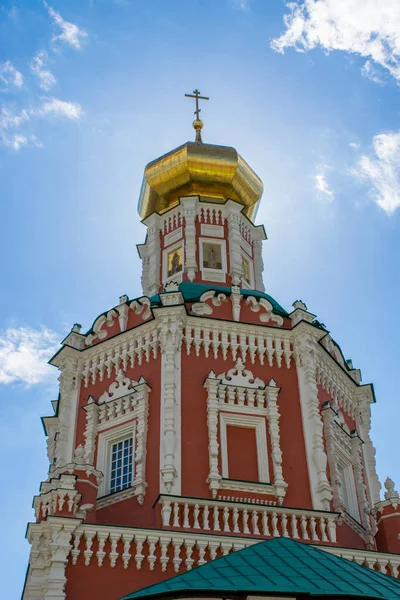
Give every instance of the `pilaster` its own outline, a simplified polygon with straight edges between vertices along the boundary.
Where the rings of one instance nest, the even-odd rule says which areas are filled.
[[[242,206],[238,203],[231,200],[228,200],[226,204],[228,227],[228,238],[229,248],[228,252],[229,256],[229,273],[232,279],[232,285],[239,285],[243,274],[243,270],[241,248],[241,244],[240,223]]]
[[[160,218],[158,214],[154,213],[147,218],[144,222],[147,228],[146,253],[146,260],[143,261],[143,270],[147,269],[147,273],[142,282],[147,284],[147,288],[143,287],[144,294],[150,296],[157,294],[159,292],[160,284],[160,263],[161,259],[160,236]]]
[[[282,466],[282,453],[280,443],[280,432],[279,423],[280,417],[277,402],[280,389],[272,378],[265,389],[267,404],[267,414],[269,430],[271,442],[271,451],[274,474],[274,485],[275,491],[279,504],[282,505],[286,494],[287,484],[284,480]]]
[[[264,292],[265,288],[263,278],[264,264],[262,256],[262,243],[266,238],[265,232],[263,227],[259,226],[254,228],[252,235],[253,235],[254,270],[255,274],[255,289]]]
[[[79,352],[75,349],[68,347],[64,347],[56,359],[52,359],[52,364],[57,365],[61,372],[58,379],[60,384],[59,419],[59,430],[56,442],[55,453],[55,466],[59,467],[72,461],[74,454],[75,429],[77,416],[78,398],[81,380],[81,362],[79,356]]]
[[[362,441],[359,437],[356,432],[353,432],[351,440],[352,454],[352,463],[355,481],[357,497],[360,513],[361,521],[365,529],[370,532],[371,530],[371,524],[369,516],[370,510],[366,493],[366,487],[364,482],[363,469],[361,455],[361,451]]]
[[[196,232],[195,223],[198,204],[198,197],[191,196],[189,197],[184,197],[180,198],[180,203],[183,208],[183,212],[185,227],[185,262],[184,269],[188,276],[189,281],[193,282],[195,278],[198,268],[196,260]]]
[[[327,477],[327,457],[324,449],[323,434],[323,426],[319,406],[316,378],[316,363],[317,341],[308,330],[308,324],[299,324],[296,334],[295,343],[295,356],[299,386],[300,401],[310,484],[311,496],[314,510],[329,510],[331,500],[333,496],[332,489]]]
[[[161,351],[161,391],[160,446],[160,493],[166,493],[181,494],[181,447],[180,443],[181,437],[181,351],[183,320],[185,313],[183,306],[165,306],[160,310],[155,310],[158,326],[158,333]]]
[[[213,498],[216,498],[218,490],[220,486],[221,476],[218,465],[219,450],[218,435],[218,416],[219,412],[218,391],[218,387],[219,381],[216,377],[215,373],[211,371],[206,380],[204,386],[208,391],[207,406],[208,433],[209,437],[209,475],[207,480]]]

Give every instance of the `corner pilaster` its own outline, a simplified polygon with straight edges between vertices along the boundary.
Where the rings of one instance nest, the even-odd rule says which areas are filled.
[[[160,493],[181,495],[181,448],[180,444],[181,436],[181,350],[183,321],[185,309],[179,306],[166,306],[155,311],[158,322],[158,334],[161,351],[161,391],[160,446]]]
[[[195,278],[198,268],[196,260],[196,234],[195,223],[198,204],[198,197],[193,196],[189,197],[184,197],[179,200],[183,208],[183,212],[185,227],[185,264],[184,269],[188,276],[189,281],[193,282]]]
[[[323,436],[323,425],[319,408],[316,372],[316,361],[317,341],[308,330],[309,325],[300,323],[296,332],[295,343],[295,358],[299,384],[300,401],[309,477],[312,502],[314,510],[330,510],[330,502],[333,496],[332,488],[327,478],[327,457],[324,449]]]
[[[160,263],[161,259],[160,236],[160,218],[158,214],[154,213],[143,222],[147,228],[147,237],[145,249],[145,254],[146,260],[143,261],[143,278],[142,276],[144,294],[150,296],[157,294],[159,292],[160,284]],[[147,273],[144,272],[147,268]]]
[[[243,274],[243,269],[241,249],[240,219],[241,212],[243,207],[238,203],[231,200],[228,200],[225,206],[227,210],[228,231],[229,253],[229,257],[230,269],[229,273],[232,278],[232,285],[239,285]]]

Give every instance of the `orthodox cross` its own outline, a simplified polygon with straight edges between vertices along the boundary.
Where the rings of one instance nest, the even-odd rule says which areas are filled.
[[[201,96],[199,90],[195,89],[192,94],[185,94],[185,96],[191,98],[195,98],[196,102],[196,108],[194,112],[196,116],[193,126],[196,131],[196,142],[202,142],[201,135],[201,131],[203,124],[200,118],[200,114],[201,110],[199,107],[199,100],[209,100],[209,97]]]

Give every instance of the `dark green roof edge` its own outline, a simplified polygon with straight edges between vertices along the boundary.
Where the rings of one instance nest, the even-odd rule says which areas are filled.
[[[354,598],[374,600],[395,600],[400,598],[400,581],[396,579],[307,544],[285,538],[273,538],[219,558],[194,569],[125,596],[122,600],[137,600],[147,598],[190,596],[196,597],[209,595],[238,594],[260,595],[265,594],[284,594],[296,597],[303,594],[314,598]]]
[[[194,302],[198,302],[202,294],[210,290],[214,290],[229,295],[232,293],[232,288],[227,286],[219,286],[211,283],[209,284],[203,284],[197,283],[183,282],[179,285],[179,289],[182,293],[185,301]],[[273,312],[279,314],[284,317],[288,317],[288,312],[273,298],[269,295],[261,291],[248,289],[240,288],[240,292],[244,297],[253,296],[257,298],[265,298],[272,304]],[[161,306],[160,293],[150,297],[151,305]]]

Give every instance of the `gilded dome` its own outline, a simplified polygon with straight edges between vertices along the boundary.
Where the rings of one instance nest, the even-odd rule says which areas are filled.
[[[244,213],[250,220],[254,217],[264,187],[261,180],[234,148],[194,142],[188,142],[146,165],[138,206],[138,212],[143,220],[154,212],[162,213],[178,204],[180,196],[201,195],[203,201],[218,202],[222,203],[229,199],[234,200],[244,205]]]

